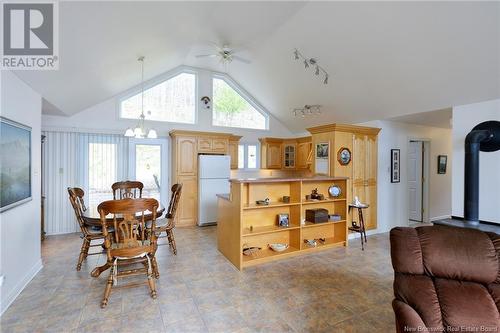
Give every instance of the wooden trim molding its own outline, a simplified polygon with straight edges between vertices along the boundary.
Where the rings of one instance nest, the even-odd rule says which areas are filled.
[[[197,131],[181,130],[173,130],[169,132],[170,137],[181,136],[203,136],[218,137],[222,137],[231,139],[231,137],[238,137],[230,133],[210,132]]]
[[[352,125],[334,123],[334,124],[323,125],[310,128],[306,128],[311,134],[315,134],[335,131],[342,132],[357,133],[369,135],[377,135],[381,129],[379,128],[368,127]]]

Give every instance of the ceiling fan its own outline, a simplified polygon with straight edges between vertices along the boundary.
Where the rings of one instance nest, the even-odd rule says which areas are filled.
[[[239,61],[246,64],[250,64],[251,61],[235,54],[240,52],[229,47],[229,45],[225,44],[221,46],[217,45],[218,44],[213,43],[214,49],[214,53],[196,55],[196,58],[204,58],[208,57],[213,58],[219,58],[221,63],[225,64],[229,64],[234,60]]]

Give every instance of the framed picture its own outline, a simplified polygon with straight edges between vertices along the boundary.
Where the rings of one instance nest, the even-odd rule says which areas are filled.
[[[329,173],[329,144],[328,142],[325,142],[321,143],[317,143],[316,145],[315,156],[315,173],[319,175],[328,175]]]
[[[438,155],[438,162],[437,173],[440,174],[446,174],[447,160],[447,155]]]
[[[24,203],[32,199],[31,186],[31,128],[0,116],[0,143],[1,147],[0,152],[0,212],[2,212]]]
[[[400,149],[391,149],[391,183],[399,183],[400,181]]]
[[[323,159],[328,159],[329,155],[329,143],[318,143],[316,146],[316,158]]]

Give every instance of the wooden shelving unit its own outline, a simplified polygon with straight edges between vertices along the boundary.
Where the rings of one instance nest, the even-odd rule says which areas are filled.
[[[348,212],[348,199],[345,194],[347,190],[347,178],[317,177],[319,178],[287,179],[265,179],[231,180],[231,200],[219,198],[218,227],[218,249],[240,270],[246,267],[308,252],[320,250],[338,246],[347,246],[347,238],[348,232],[346,219]],[[326,208],[330,214],[341,214],[342,220],[319,223],[312,223],[305,220],[305,210],[315,208]],[[311,193],[312,189],[317,188],[319,193],[328,196],[328,188],[334,184],[341,187],[342,196],[335,198],[327,198],[323,200],[305,200],[305,195]],[[289,245],[288,249],[282,252],[276,252],[267,247],[271,243],[285,243]],[[278,226],[278,214],[289,214],[289,227]],[[263,248],[252,256],[242,255],[242,249],[246,247],[258,247]],[[321,239],[325,239],[324,243],[317,242],[317,247],[311,247],[303,241],[307,239]],[[254,201],[270,198],[270,205],[256,205]],[[290,196],[290,204],[282,201],[283,196]]]

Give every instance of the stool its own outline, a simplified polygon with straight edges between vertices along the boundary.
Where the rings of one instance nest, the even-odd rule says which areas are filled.
[[[359,232],[361,236],[361,241],[362,249],[364,252],[364,244],[367,243],[366,233],[363,215],[363,209],[369,208],[369,204],[349,204],[349,209],[354,208],[358,210],[359,225],[357,226],[352,226],[348,228],[350,231]]]

